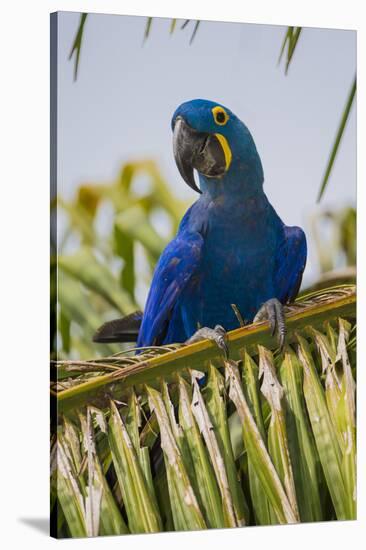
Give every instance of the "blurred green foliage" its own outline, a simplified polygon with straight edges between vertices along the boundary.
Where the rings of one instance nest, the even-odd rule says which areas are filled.
[[[58,277],[51,277],[52,298],[55,302],[57,283],[57,307],[52,314],[58,321],[52,323],[52,344],[53,356],[63,357],[84,358],[95,355],[118,352],[120,345],[93,345],[92,334],[105,320],[127,314],[144,306],[139,302],[137,289],[141,288],[140,295],[147,288],[156,262],[163,248],[176,232],[179,223],[187,205],[174,196],[153,161],[143,161],[124,164],[115,182],[108,184],[84,184],[79,187],[73,200],[68,201],[60,197],[52,206],[56,208],[59,223],[64,220],[61,237],[56,247],[54,242],[51,260],[51,270],[58,268]],[[100,219],[104,214],[104,221],[100,224]],[[160,220],[164,221],[162,229]]]
[[[331,210],[327,209],[312,218],[312,231],[315,241],[318,253],[319,266],[321,273],[324,273],[356,265],[356,210],[352,207],[345,207],[338,210]]]
[[[356,241],[357,226],[356,211],[354,207],[347,206],[339,209],[333,210],[326,209],[312,216],[310,220],[311,230],[311,235],[314,240],[317,253],[317,262],[320,275],[318,279],[311,287],[312,290],[317,290],[332,285],[356,282],[356,257],[357,239]]]

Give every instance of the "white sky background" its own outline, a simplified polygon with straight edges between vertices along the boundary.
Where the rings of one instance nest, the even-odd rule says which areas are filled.
[[[79,13],[61,13],[59,17],[59,90],[58,191],[62,196],[71,197],[82,182],[110,182],[115,178],[123,162],[147,158],[154,158],[177,195],[192,201],[196,200],[196,195],[181,179],[173,159],[170,123],[175,108],[184,101],[200,97],[220,102],[235,112],[247,125],[254,137],[264,168],[266,194],[285,223],[302,226],[308,235],[309,257],[305,275],[306,283],[317,276],[317,259],[309,225],[309,216],[317,210],[315,203],[321,180],[339,121],[356,69],[356,32],[319,29],[303,29],[287,76],[277,62],[286,27],[230,23],[202,22],[193,44],[188,46],[193,24],[181,31],[179,22],[173,35],[169,35],[170,19],[154,19],[148,41],[142,46],[146,18],[90,14],[85,25],[78,79],[73,81],[74,63],[67,60],[79,21]],[[320,208],[335,208],[356,203],[356,111],[353,107],[329,184]]]

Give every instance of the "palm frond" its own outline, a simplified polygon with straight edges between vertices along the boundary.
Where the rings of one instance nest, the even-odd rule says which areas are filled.
[[[147,17],[147,19],[144,34],[144,39],[143,37],[144,42],[147,40],[150,34],[153,18],[154,17]]]
[[[130,387],[139,384],[151,383],[162,377],[166,378],[177,372],[186,369],[188,364],[192,369],[207,370],[206,363],[216,359],[218,352],[214,342],[205,340],[188,346],[181,345],[169,346],[148,349],[147,353],[132,357],[125,353],[102,359],[104,363],[120,367],[118,371],[97,376],[94,368],[92,377],[88,380],[77,378],[69,381],[69,388],[60,392],[56,389],[58,404],[61,411],[66,411],[75,406],[83,406],[94,399],[98,400],[112,387],[114,392],[118,391],[121,399],[125,399]],[[315,328],[322,326],[323,321],[335,319],[341,316],[346,317],[354,311],[356,298],[354,289],[351,285],[303,296],[301,300],[287,307],[287,343],[296,342],[296,331],[303,330],[309,324]],[[272,349],[276,348],[276,340],[271,336],[267,322],[242,327],[228,333],[228,344],[230,357],[236,361],[240,356],[240,350],[246,348],[250,353],[257,352],[257,346],[262,345]],[[69,361],[61,361],[55,364],[54,368],[73,369],[79,362]]]
[[[84,28],[88,13],[83,13],[80,15],[80,19],[78,27],[72,46],[69,56],[70,60],[75,53],[74,75],[74,79],[76,82],[78,72],[80,56],[81,49],[84,33]]]
[[[153,18],[148,16],[145,28],[143,41],[145,42],[148,38],[150,34]],[[197,33],[198,29],[200,25],[200,21],[198,19],[195,23],[190,39],[189,44],[191,45]],[[173,34],[177,24],[177,19],[172,17],[169,30],[169,34]],[[191,21],[190,19],[187,19],[181,24],[180,29],[183,30],[188,26]]]
[[[150,532],[336,519],[355,518],[355,311],[356,305],[355,286],[348,285],[309,294],[287,308],[288,341],[283,353],[278,352],[266,323],[242,327],[228,334],[230,360],[223,360],[211,342],[153,348],[138,356],[123,353],[83,362],[64,361],[52,365],[62,380],[53,384],[52,395],[58,404],[59,418],[58,435],[53,444],[52,476],[53,506],[60,509],[57,536],[88,536],[103,534]],[[207,377],[204,386],[199,381],[203,374]]]
[[[288,26],[287,30],[284,38],[282,44],[278,61],[278,65],[280,63],[285,53],[286,47],[287,45],[286,59],[285,70],[285,74],[289,73],[288,72],[289,66],[292,60],[302,29],[302,27],[296,27]]]
[[[319,203],[325,191],[338,151],[350,113],[352,107],[356,92],[357,85],[355,76],[354,80],[352,84],[341,118],[330,154],[324,175],[321,184],[317,200]]]
[[[174,18],[171,20],[170,31],[169,29],[170,34],[174,34],[173,33],[176,27],[177,20],[178,19]]]
[[[200,23],[200,22],[198,19],[195,23],[195,24],[190,40],[189,44],[191,45],[193,42],[197,33]]]

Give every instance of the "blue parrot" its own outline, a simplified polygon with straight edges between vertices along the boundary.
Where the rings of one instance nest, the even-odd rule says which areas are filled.
[[[268,319],[282,349],[286,333],[283,305],[295,299],[300,287],[307,256],[306,236],[301,228],[286,226],[273,208],[263,190],[264,178],[262,164],[253,139],[246,125],[232,112],[221,104],[207,100],[197,99],[183,103],[177,108],[172,119],[174,157],[181,176],[188,185],[200,194],[199,198],[188,210],[181,221],[177,235],[165,248],[156,266],[144,312],[137,312],[122,319],[106,323],[95,333],[94,342],[137,341],[137,346],[163,345],[178,342],[191,342],[204,338],[211,338],[226,353],[226,332],[238,327],[238,320],[232,305],[235,304],[246,323]],[[199,186],[195,182],[194,169],[198,172]]]

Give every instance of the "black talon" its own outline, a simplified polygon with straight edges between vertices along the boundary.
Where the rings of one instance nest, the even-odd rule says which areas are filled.
[[[272,338],[275,334],[277,325],[277,318],[276,313],[277,313],[275,305],[273,303],[269,303],[271,304],[268,304],[268,319],[270,324],[271,330],[271,334]]]
[[[286,330],[284,333],[280,334],[279,339],[279,351],[282,353],[284,346],[285,342]]]
[[[217,339],[214,339],[218,346],[223,352],[226,359],[228,358],[229,354],[229,350],[226,339],[226,332],[224,328],[220,325],[216,325],[214,329],[214,330],[218,335]]]
[[[285,344],[286,332],[286,328],[285,324],[282,319],[281,321],[278,334],[279,334],[279,346],[280,352],[282,352]]]
[[[225,359],[228,359],[229,351],[226,340],[226,332],[224,328],[220,325],[216,325],[214,329],[203,327],[196,331],[185,343],[186,345],[207,339],[208,339],[216,343],[216,344],[220,350],[224,355]]]
[[[283,308],[282,304],[275,298],[273,298],[264,303],[259,310],[254,318],[253,322],[259,322],[267,319],[269,322],[271,330],[271,336],[274,336],[277,332],[277,339],[279,346],[280,352],[282,352],[285,343],[286,331],[286,327]]]

